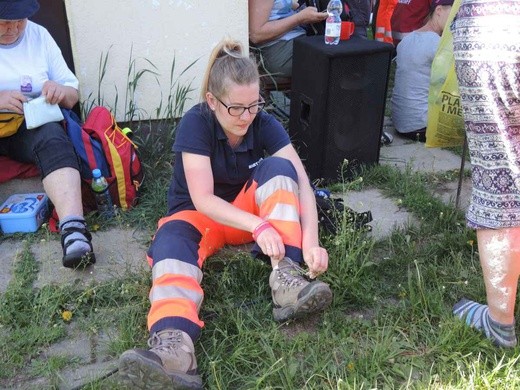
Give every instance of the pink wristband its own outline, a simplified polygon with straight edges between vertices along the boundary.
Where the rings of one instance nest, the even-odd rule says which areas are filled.
[[[263,221],[255,228],[252,234],[254,240],[256,241],[259,235],[265,230],[269,228],[272,228],[272,225],[267,221]]]

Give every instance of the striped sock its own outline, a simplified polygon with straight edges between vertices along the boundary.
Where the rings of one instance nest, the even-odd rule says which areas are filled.
[[[515,324],[505,325],[493,320],[489,315],[489,309],[487,305],[481,304],[467,299],[463,299],[454,305],[453,312],[456,316],[465,321],[467,325],[485,333],[486,337],[492,341],[496,345],[502,347],[514,347],[517,343],[515,332]]]

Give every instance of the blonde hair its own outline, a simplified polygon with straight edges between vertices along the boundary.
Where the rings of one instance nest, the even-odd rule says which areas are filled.
[[[241,43],[235,40],[228,38],[224,38],[211,52],[201,89],[201,100],[205,101],[207,92],[210,92],[217,97],[221,97],[227,95],[229,84],[232,83],[239,85],[246,85],[259,82],[259,75],[257,65],[254,60],[243,54],[243,47]]]

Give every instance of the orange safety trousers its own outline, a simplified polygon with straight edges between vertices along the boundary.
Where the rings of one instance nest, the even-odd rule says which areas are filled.
[[[391,18],[395,8],[399,0],[380,0],[379,6],[377,14],[376,23],[375,40],[387,43],[393,44],[392,32],[391,25]]]
[[[179,329],[189,334],[194,341],[199,337],[200,331],[204,324],[198,317],[204,294],[201,287],[202,275],[201,267],[206,259],[227,244],[236,245],[253,242],[252,233],[223,225],[195,210],[182,210],[159,220],[157,230],[147,256],[148,261],[152,269],[152,287],[149,295],[151,306],[148,316],[148,328],[151,334],[167,328]],[[235,206],[269,221],[281,236],[285,246],[286,256],[297,262],[302,262],[301,244],[302,236],[300,221],[299,191],[296,171],[290,161],[279,157],[268,157],[260,162],[253,172],[251,177],[231,203]],[[256,243],[251,253],[255,256],[262,252]]]

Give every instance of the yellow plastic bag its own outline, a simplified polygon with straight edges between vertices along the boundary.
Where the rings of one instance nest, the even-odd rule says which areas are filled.
[[[464,138],[464,124],[463,115],[454,63],[453,50],[453,39],[450,28],[450,25],[456,14],[460,6],[461,0],[455,0],[441,38],[440,43],[432,64],[428,102],[428,114],[425,147],[444,147],[459,146],[463,144]]]
[[[19,114],[13,113],[0,113],[0,138],[7,137],[12,135],[16,133],[19,127],[22,123],[24,119],[24,116]]]

